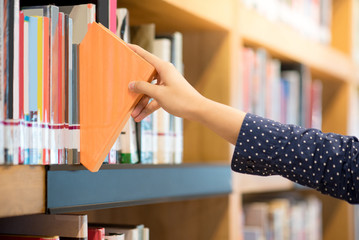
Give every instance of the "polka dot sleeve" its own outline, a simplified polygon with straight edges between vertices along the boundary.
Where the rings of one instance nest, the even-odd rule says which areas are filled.
[[[359,143],[357,138],[330,133],[324,133],[315,129],[307,129],[292,125],[283,124],[248,113],[245,118],[238,137],[232,160],[232,169],[236,172],[266,176],[271,175],[280,175],[302,185],[313,188],[321,192],[347,201],[351,203],[359,203],[359,155],[358,153]]]

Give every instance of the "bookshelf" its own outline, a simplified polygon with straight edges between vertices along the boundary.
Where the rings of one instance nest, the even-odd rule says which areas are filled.
[[[0,202],[1,206],[0,213],[0,217],[31,214],[44,213],[45,211],[45,201],[46,187],[45,176],[46,172],[44,166],[0,166]]]
[[[241,239],[241,211],[243,194],[280,191],[294,191],[294,184],[281,177],[262,178],[231,173],[228,165],[234,148],[205,128],[196,123],[185,121],[184,130],[184,164],[180,166],[133,166],[105,167],[97,174],[90,174],[80,167],[53,166],[49,168],[24,166],[0,167],[0,180],[5,183],[0,186],[0,203],[7,207],[0,210],[0,217],[47,212],[53,213],[86,211],[90,220],[112,223],[124,221],[128,223],[143,223],[150,228],[154,239]],[[345,41],[341,39],[351,39],[350,12],[351,0],[334,0],[333,12],[332,46],[327,46],[308,39],[283,24],[271,22],[252,10],[247,9],[239,0],[211,1],[171,0],[118,0],[118,6],[129,8],[131,25],[155,22],[157,33],[182,31],[184,39],[184,53],[185,75],[189,82],[205,96],[219,102],[236,106],[236,91],[241,74],[238,60],[242,46],[263,47],[273,56],[282,60],[301,62],[310,67],[313,77],[323,79],[324,87],[323,110],[323,130],[347,134],[348,117],[350,113],[348,108],[350,88],[358,83],[359,75],[350,56],[350,40]],[[317,194],[323,201],[323,239],[353,239],[354,232],[352,214],[353,206],[341,201]],[[103,194],[103,198],[88,200],[93,194],[94,190],[83,188],[84,179],[101,183],[112,181],[108,190],[117,189]],[[122,181],[130,184],[126,187],[140,186],[142,190],[135,196],[121,185]],[[75,198],[73,194],[80,189],[82,195]],[[71,191],[69,186],[76,182]],[[154,188],[156,192],[147,193]]]

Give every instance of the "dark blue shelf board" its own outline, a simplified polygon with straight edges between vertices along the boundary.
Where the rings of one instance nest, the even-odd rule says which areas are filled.
[[[50,166],[47,172],[47,211],[50,213],[64,213],[117,207],[188,199],[210,196],[228,194],[232,192],[231,170],[229,164],[181,164],[179,165],[111,165],[103,166],[98,173],[94,173],[90,172],[81,166]]]

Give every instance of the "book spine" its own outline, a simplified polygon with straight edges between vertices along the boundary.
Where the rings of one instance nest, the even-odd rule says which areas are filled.
[[[73,129],[73,138],[74,146],[73,163],[76,164],[80,164],[80,153],[79,155],[80,147],[80,137],[79,116],[79,63],[79,54],[78,49],[79,45],[77,44],[73,44],[73,55],[72,53],[73,59],[73,76],[72,81],[73,79],[72,88],[72,92],[73,106],[72,111],[73,111],[72,115]]]
[[[58,130],[55,129],[55,125],[58,126],[58,78],[59,80],[58,71],[58,65],[59,43],[59,20],[59,11],[58,7],[53,6],[49,6],[46,16],[50,18],[50,46],[49,50],[50,54],[49,59],[50,57],[50,122],[49,126],[50,148],[50,164],[58,164],[59,160],[58,155],[58,148],[59,150],[57,135]]]
[[[63,94],[62,95],[63,89],[63,84],[62,86],[63,78],[63,22],[64,14],[60,12],[59,11],[58,24],[58,63],[58,81],[57,90],[58,118],[57,120],[58,126],[55,131],[56,131],[58,151],[58,164],[62,164],[64,163],[63,158],[63,151],[62,130],[64,122],[63,121],[63,104],[62,100]]]
[[[49,17],[43,17],[43,125],[42,129],[43,135],[42,133],[43,139],[42,137],[43,149],[43,164],[50,164],[50,157],[49,134],[49,127],[48,129],[50,118],[50,95],[49,97],[50,91],[50,61],[49,56],[50,40],[49,29],[50,31],[49,21]]]
[[[24,134],[24,80],[24,13],[20,11],[19,20],[19,117],[20,121],[19,130],[19,141],[20,145],[18,150],[19,156],[19,164],[23,164],[24,162],[24,151],[23,151],[25,143],[23,142],[25,141]]]
[[[5,128],[4,123],[3,123],[5,119],[4,111],[5,105],[5,86],[4,79],[5,71],[4,52],[5,47],[4,46],[5,43],[4,38],[5,33],[4,18],[5,14],[3,13],[5,12],[4,3],[6,1],[0,1],[0,13],[4,14],[0,17],[0,122],[0,164],[4,164],[5,162],[4,149],[5,151],[5,136],[4,132]]]
[[[116,16],[117,4],[117,0],[109,0],[109,29],[114,33],[116,33]]]
[[[37,122],[37,113],[38,105],[37,100],[38,78],[37,74],[38,74],[37,66],[38,62],[37,55],[38,54],[37,49],[37,43],[38,19],[35,17],[29,17],[29,46],[28,48],[29,52],[28,57],[29,55],[29,95],[28,93],[29,101],[29,114],[30,114],[29,118],[30,122],[29,127],[33,126],[31,123]],[[30,153],[30,164],[37,164],[36,158],[35,149],[35,141],[31,141],[34,137],[34,133],[32,128],[30,128],[29,135],[30,145],[29,143]]]
[[[34,134],[34,141],[36,145],[34,151],[36,155],[36,160],[37,164],[43,164],[42,147],[42,130],[43,114],[42,116],[43,110],[43,98],[42,100],[43,94],[43,17],[37,17],[37,73],[37,125],[33,126]]]
[[[98,8],[97,15],[97,22],[101,23],[101,24],[107,28],[109,27],[109,8],[110,10],[109,0],[102,0],[97,2],[97,10]]]

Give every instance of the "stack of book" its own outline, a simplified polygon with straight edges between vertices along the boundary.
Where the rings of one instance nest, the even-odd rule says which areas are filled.
[[[243,62],[242,71],[242,77],[239,91],[242,97],[240,105],[243,110],[284,123],[294,124],[306,127],[321,128],[322,110],[322,85],[321,81],[317,80],[312,81],[309,68],[304,65],[296,63],[287,63],[271,58],[266,50],[261,48],[255,49],[245,47],[242,51]]]
[[[79,48],[91,24],[96,21],[96,17],[107,27],[126,42],[130,42],[130,31],[128,13],[127,9],[117,9],[116,1],[109,1],[107,10],[103,12],[103,3],[97,10],[95,4],[87,4],[67,6],[46,5],[42,6],[23,6],[20,11],[20,1],[0,1],[0,12],[4,13],[5,17],[0,19],[0,140],[0,164],[80,164],[80,148],[81,142],[80,135],[80,71],[81,61]],[[114,145],[102,161],[109,164],[124,163],[181,163],[183,147],[182,120],[166,113],[157,113],[145,120],[141,127],[137,127],[133,119],[128,121]],[[182,70],[182,42],[180,33],[165,36],[171,43],[169,51],[177,54],[167,58]],[[138,30],[136,39],[141,39],[142,30]],[[139,29],[147,26],[139,26],[132,29]],[[151,118],[152,124],[146,124]],[[155,42],[154,36],[150,41]]]
[[[247,7],[256,9],[257,11],[273,21],[277,21],[282,22],[292,27],[305,36],[325,44],[330,44],[331,40],[332,5],[332,0],[294,0],[290,1],[278,0],[269,0],[265,1],[255,0],[242,0]]]
[[[263,240],[303,239],[322,240],[322,226],[321,215],[322,209],[321,202],[315,196],[302,199],[290,198],[280,198],[264,201],[248,203],[244,205],[244,239]]]

